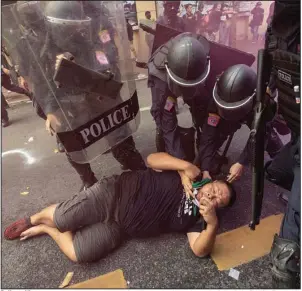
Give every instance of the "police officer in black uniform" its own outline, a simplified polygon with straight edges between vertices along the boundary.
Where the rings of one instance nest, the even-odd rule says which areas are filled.
[[[155,121],[156,125],[163,137],[164,145],[157,141],[157,147],[159,151],[165,151],[174,156],[182,159],[193,160],[195,151],[194,144],[194,130],[183,143],[178,125],[175,107],[177,102],[177,97],[182,96],[184,100],[190,107],[193,121],[196,127],[200,127],[203,122],[210,97],[206,90],[205,83],[210,71],[210,63],[209,52],[210,46],[208,41],[204,38],[200,36],[196,36],[191,33],[183,33],[169,40],[169,41],[156,50],[151,57],[148,63],[149,77],[148,84],[151,88],[152,98],[152,104],[151,113]]]
[[[275,236],[270,254],[273,266],[272,268],[273,288],[282,288],[287,289],[300,288],[300,249],[301,197],[301,185],[300,152],[301,148],[300,141],[300,65],[300,1],[296,0],[292,1],[276,0],[273,18],[266,37],[266,49],[272,54],[272,77],[274,81],[275,87],[278,91],[278,101],[279,111],[283,116],[288,126],[291,130],[291,140],[271,163],[267,170],[268,174],[280,181],[284,180],[288,180],[288,177],[292,177],[291,193],[289,197],[287,208],[282,222],[279,234]]]
[[[239,64],[230,67],[221,74],[216,83],[213,92],[213,100],[211,100],[209,107],[207,120],[202,127],[202,131],[199,152],[199,161],[201,170],[203,173],[203,178],[211,178],[211,174],[218,174],[220,166],[215,159],[215,154],[227,139],[231,135],[235,133],[244,123],[251,129],[253,118],[253,105],[255,104],[256,74],[253,69],[243,64]],[[232,165],[229,171],[228,181],[232,182],[241,176],[244,167],[249,164],[251,156],[251,149],[248,142],[241,154],[237,162]],[[266,149],[271,158],[275,157],[277,153],[282,149],[283,143],[270,124],[267,124],[267,142]],[[272,104],[275,101],[271,100]]]

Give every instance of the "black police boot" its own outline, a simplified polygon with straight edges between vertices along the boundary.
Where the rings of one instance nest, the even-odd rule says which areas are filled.
[[[119,144],[114,147],[113,147],[111,151],[115,159],[121,164],[122,168],[122,170],[127,170],[129,169],[133,171],[134,170],[143,170],[147,169],[147,168],[143,159],[141,155],[136,148],[135,145],[132,135]]]
[[[156,147],[158,152],[165,152],[165,143],[163,137],[163,135],[161,129],[157,128],[156,129],[156,134],[155,141]]]
[[[275,235],[270,255],[273,266],[272,267],[272,279],[273,289],[300,289],[300,249],[299,245],[295,242],[286,239],[280,238],[276,233]]]
[[[195,128],[193,127],[189,128],[185,128],[179,127],[181,144],[185,154],[186,158],[186,160],[192,163],[194,162],[195,156]]]

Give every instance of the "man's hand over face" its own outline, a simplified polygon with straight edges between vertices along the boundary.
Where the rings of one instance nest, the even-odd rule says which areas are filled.
[[[202,197],[200,201],[200,207],[199,211],[202,216],[207,224],[213,226],[217,226],[218,222],[218,220],[216,214],[215,206],[213,202],[211,202],[211,200],[206,197]]]
[[[201,172],[199,168],[196,166],[190,163],[189,164],[184,170],[185,175],[191,179],[191,181],[194,181],[196,177],[200,175]]]
[[[229,174],[227,178],[227,181],[231,183],[240,178],[243,172],[244,166],[239,163],[236,163],[232,165],[230,169]]]

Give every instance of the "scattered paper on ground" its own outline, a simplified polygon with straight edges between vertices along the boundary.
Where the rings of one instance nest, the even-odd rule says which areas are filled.
[[[231,268],[229,272],[229,276],[237,280],[239,279],[240,272],[238,270],[234,269]]]
[[[54,153],[58,153],[59,151],[60,150],[56,149],[55,148]]]
[[[74,285],[69,286],[68,288],[75,289],[73,288],[82,289],[90,289],[94,288],[97,289],[116,288],[121,288],[125,289],[127,288],[127,284],[123,274],[123,271],[120,269],[117,270],[106,274]]]
[[[261,257],[269,253],[272,245],[274,234],[279,232],[280,227],[283,216],[281,213],[278,215],[273,215],[261,220],[259,224],[253,232],[247,225],[228,232],[218,235],[211,256],[218,268],[218,270],[227,270]]]
[[[28,142],[33,142],[34,138],[32,137],[31,136],[28,140]]]
[[[72,272],[68,272],[65,278],[62,283],[59,287],[59,288],[63,288],[69,285],[70,282],[72,278],[74,273]]]
[[[30,194],[29,193],[28,191],[23,191],[25,192],[20,192],[20,194],[25,196],[26,195]]]

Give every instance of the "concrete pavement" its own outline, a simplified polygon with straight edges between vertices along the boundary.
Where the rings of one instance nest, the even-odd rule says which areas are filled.
[[[82,265],[71,263],[48,236],[37,237],[24,242],[3,240],[3,229],[16,219],[32,214],[51,204],[65,200],[78,192],[81,184],[78,176],[68,163],[64,154],[54,152],[56,145],[55,138],[48,136],[45,130],[44,121],[37,117],[31,104],[24,103],[7,110],[12,123],[9,127],[2,129],[2,153],[6,153],[2,159],[2,288],[57,288],[68,272],[74,272],[72,284],[121,268],[131,288],[271,288],[269,261],[267,256],[235,268],[241,272],[238,281],[228,276],[228,271],[219,272],[211,258],[200,259],[195,257],[189,249],[186,236],[177,234],[169,234],[156,238],[127,241],[119,249],[98,262]],[[150,90],[146,88],[146,81],[138,81],[137,86],[141,110],[141,124],[134,136],[137,146],[144,158],[150,153],[155,152],[155,126],[149,111],[151,100]],[[239,197],[234,209],[223,216],[220,232],[235,228],[249,223],[251,212],[250,198],[251,184],[251,174],[248,168],[240,181],[235,184]],[[121,172],[119,165],[109,153],[100,157],[92,162],[92,167],[98,178]],[[284,210],[284,206],[276,197],[275,187],[266,182],[263,210],[263,216],[279,213]],[[238,157],[248,137],[248,129],[244,126],[235,136],[229,151],[230,164]],[[181,123],[190,123],[190,115],[185,107],[179,117]],[[6,152],[19,149],[19,153],[8,153]],[[26,195],[21,195],[20,192],[30,192]],[[20,150],[28,155],[20,154]],[[28,141],[32,137],[34,141]]]

